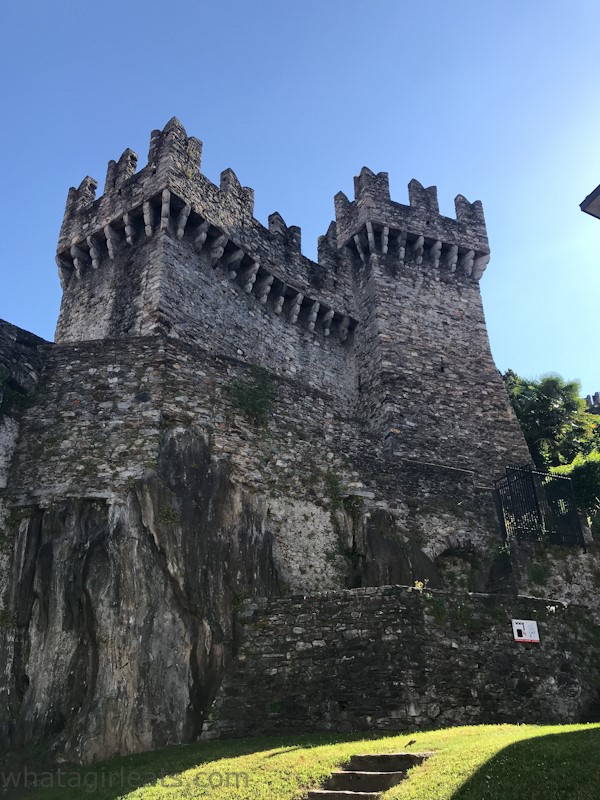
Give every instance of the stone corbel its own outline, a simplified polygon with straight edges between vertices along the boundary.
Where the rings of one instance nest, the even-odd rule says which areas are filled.
[[[194,247],[197,252],[201,252],[202,249],[207,238],[209,227],[210,229],[210,224],[208,221],[204,220],[198,227],[195,232],[193,241]]]
[[[474,250],[470,250],[465,253],[459,258],[459,265],[464,272],[467,277],[470,277],[472,273],[474,260]]]
[[[73,259],[73,261],[75,272],[77,278],[81,278],[82,273],[84,268],[88,262],[87,257],[85,253],[77,244],[73,244],[70,249],[70,254]]]
[[[320,306],[320,301],[314,301],[311,306],[308,317],[308,329],[310,332],[314,332],[317,318]]]
[[[452,245],[449,249],[446,258],[445,262],[447,267],[451,273],[455,272],[458,260],[458,245]]]
[[[323,315],[322,322],[323,328],[323,332],[326,337],[330,335],[330,330],[332,321],[334,317],[335,312],[333,310],[329,310]]]
[[[246,293],[251,293],[255,282],[256,282],[257,275],[260,265],[258,261],[255,261],[249,269],[244,273],[243,278],[244,283],[243,288]]]
[[[160,231],[164,231],[168,229],[170,217],[171,194],[169,189],[164,189],[162,193],[161,208]]]
[[[424,246],[424,236],[420,235],[414,242],[412,247],[416,265],[421,265],[423,260]]]
[[[387,255],[388,251],[389,241],[389,227],[384,226],[382,231],[381,238],[381,251],[383,255]]]
[[[180,211],[177,218],[177,228],[176,235],[177,239],[182,239],[184,235],[188,219],[191,212],[191,205],[186,203]]]
[[[143,204],[143,213],[145,228],[145,235],[149,238],[153,235],[155,222],[154,213],[154,209],[149,201],[145,201]]]
[[[227,257],[226,262],[229,278],[233,280],[236,278],[240,264],[245,254],[244,250],[237,248]]]
[[[104,234],[106,238],[107,249],[110,260],[114,260],[117,250],[117,246],[118,242],[116,233],[110,224],[104,225]]]
[[[375,253],[376,251],[375,242],[375,238],[372,223],[369,221],[367,221],[366,226],[367,236],[369,247],[370,253]]]
[[[282,311],[285,300],[285,285],[281,289],[280,294],[276,298],[273,306],[273,310],[275,314],[280,315]]]
[[[100,266],[101,258],[100,250],[98,249],[97,244],[93,237],[91,235],[86,238],[86,240],[89,250],[92,267],[95,270]]]
[[[228,242],[228,236],[225,234],[220,234],[214,241],[211,248],[210,255],[210,264],[214,267],[218,262],[223,255],[226,246]]]
[[[291,324],[295,324],[297,322],[301,307],[304,297],[303,293],[298,292],[293,299],[292,304],[290,310],[290,320]]]
[[[479,281],[481,278],[490,260],[490,254],[485,254],[474,259],[472,272],[471,277],[475,280]]]
[[[433,268],[439,268],[440,257],[442,249],[442,243],[439,239],[431,245],[429,252],[429,257],[431,261]]]
[[[359,234],[355,234],[353,238],[360,258],[363,264],[366,263],[366,256],[362,247]]]
[[[125,213],[123,216],[123,220],[125,231],[125,235],[127,244],[131,246],[135,243],[135,232],[131,217],[129,213]]]
[[[406,255],[406,250],[407,232],[400,232],[396,238],[398,253],[399,266],[403,268]]]
[[[258,288],[258,294],[259,302],[264,305],[267,301],[268,296],[271,290],[274,280],[274,276],[270,275],[263,280],[259,283]]]
[[[73,273],[73,267],[65,260],[64,256],[56,255],[56,262],[58,269],[62,291],[66,291]]]

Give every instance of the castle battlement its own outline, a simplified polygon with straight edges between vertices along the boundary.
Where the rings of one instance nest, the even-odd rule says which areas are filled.
[[[359,175],[354,179],[355,199],[351,202],[342,191],[335,196],[337,244],[341,248],[346,246],[351,253],[356,253],[364,264],[372,253],[390,257],[401,268],[406,263],[416,266],[423,265],[453,273],[457,272],[476,281],[480,279],[489,261],[490,255],[484,216],[481,201],[470,203],[461,194],[455,198],[456,220],[440,215],[436,187],[424,187],[414,178],[409,184],[409,206],[391,200],[388,174],[384,172],[376,174],[364,166]]]
[[[292,280],[274,259],[266,259],[267,266],[262,265],[260,255],[243,243],[243,239],[213,224],[206,218],[192,211],[192,206],[167,188],[159,194],[152,196],[141,205],[110,220],[56,256],[63,289],[68,289],[70,281],[82,279],[87,271],[99,269],[105,261],[114,261],[119,254],[143,240],[166,233],[180,240],[185,237],[191,242],[196,253],[204,253],[213,268],[219,268],[218,279],[225,275],[240,285],[247,294],[253,294],[262,306],[270,300],[274,314],[279,315],[285,310],[284,317],[293,325],[301,318],[310,332],[314,332],[317,326],[326,338],[334,329],[343,343],[356,325],[356,319],[344,310],[332,309],[330,299],[317,298],[315,289],[297,278]],[[300,255],[300,228],[287,227],[278,213],[270,215],[268,235],[280,237],[280,245],[289,250],[289,244]]]
[[[202,143],[193,137],[188,137],[180,123],[173,118],[162,132],[152,132],[147,166],[136,173],[137,155],[128,148],[118,161],[109,161],[103,197],[95,199],[96,181],[87,176],[78,189],[70,189],[58,244],[57,261],[62,287],[67,292],[73,279],[80,281],[91,271],[101,269],[153,237],[167,236],[190,243],[195,253],[202,256],[214,268],[217,280],[228,277],[265,307],[268,301],[273,312],[295,325],[299,320],[311,333],[317,329],[327,338],[333,330],[343,343],[356,325],[350,298],[324,288],[320,266],[302,255],[300,228],[286,225],[278,211],[270,215],[267,229],[253,217],[254,194],[252,189],[242,186],[232,169],[223,170],[219,188],[199,172]]]

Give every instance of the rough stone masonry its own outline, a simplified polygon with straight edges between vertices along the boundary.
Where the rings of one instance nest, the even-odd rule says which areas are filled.
[[[69,193],[56,256],[63,295],[55,343],[45,342],[4,322],[0,326],[0,745],[20,748],[43,742],[63,758],[87,761],[196,739],[238,650],[242,630],[234,620],[245,599],[344,590],[343,603],[362,587],[423,584],[430,589],[515,594],[524,583],[505,547],[496,524],[490,486],[506,465],[530,459],[490,352],[478,284],[490,257],[482,206],[456,197],[456,220],[439,215],[435,188],[410,181],[408,206],[390,200],[387,175],[364,168],[355,180],[355,200],[336,195],[335,219],[319,242],[318,263],[301,254],[300,230],[273,213],[266,228],[253,217],[253,195],[228,168],[216,187],[200,171],[201,144],[175,119],[151,135],[148,164],[137,172],[137,156],[130,150],[109,163],[103,196],[96,198],[96,181],[89,177]],[[415,611],[410,603],[402,611],[408,624]]]

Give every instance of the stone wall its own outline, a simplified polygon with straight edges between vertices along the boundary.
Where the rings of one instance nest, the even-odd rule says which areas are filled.
[[[408,263],[396,269],[388,256],[372,255],[365,267],[363,312],[376,333],[365,341],[376,346],[359,354],[362,389],[360,407],[375,429],[387,433],[389,446],[404,457],[472,469],[486,482],[501,476],[508,463],[529,463],[530,456],[490,350],[478,283],[460,274]],[[364,341],[359,341],[358,349],[364,349]]]
[[[108,339],[119,336],[141,336],[154,332],[158,326],[161,270],[161,252],[154,242],[141,237],[136,247],[116,246],[112,260],[106,253],[101,257],[100,267],[94,269],[89,262],[80,267],[72,280],[63,279],[64,288],[55,337],[57,342],[71,342]]]
[[[26,505],[64,496],[106,496],[115,489],[126,487],[133,479],[142,476],[145,468],[155,463],[159,449],[160,415],[164,378],[164,360],[160,338],[136,338],[126,349],[119,340],[57,345],[50,351],[33,403],[24,414],[22,432],[17,449],[10,483],[11,495],[17,503]]]
[[[480,589],[487,587],[487,576],[501,544],[488,488],[477,488],[473,472],[403,460],[382,450],[382,443],[362,421],[341,412],[337,397],[296,380],[271,374],[272,392],[265,425],[254,423],[237,402],[231,387],[252,392],[253,370],[238,357],[219,355],[168,337],[132,338],[125,349],[119,340],[55,345],[50,353],[34,401],[24,413],[22,433],[11,473],[10,496],[14,506],[27,509],[66,497],[109,499],[130,489],[133,482],[154,468],[166,432],[192,429],[210,438],[213,454],[228,464],[237,485],[269,500],[268,506],[278,568],[290,590],[305,591],[363,583],[406,582],[426,578],[439,585],[434,560],[449,552],[461,553],[471,562],[477,561],[472,578]]]
[[[39,372],[49,345],[46,341],[30,333],[7,322],[0,320],[0,367],[24,392],[30,392],[35,386],[39,376]],[[6,384],[2,384],[3,389]]]
[[[287,313],[275,314],[273,302],[260,303],[256,293],[247,293],[241,283],[230,279],[225,271],[211,266],[207,252],[196,253],[190,240],[164,237],[162,244],[165,268],[161,288],[161,320],[181,339],[194,344],[199,344],[215,353],[236,357],[241,361],[259,364],[281,375],[297,378],[330,394],[340,412],[353,413],[357,395],[356,367],[352,339],[341,342],[336,335],[325,336],[322,331],[309,331],[303,318],[292,325]]]
[[[7,487],[8,471],[18,436],[19,422],[23,408],[37,384],[42,366],[50,346],[45,341],[25,331],[0,320],[0,493]]]
[[[204,737],[260,735],[322,730],[412,730],[461,724],[494,723],[561,723],[585,720],[597,716],[599,683],[598,653],[600,628],[590,622],[583,608],[545,600],[411,590],[399,586],[248,602],[240,612],[244,642],[204,725]],[[542,636],[540,644],[518,644],[513,641],[511,618],[536,619]]]
[[[21,329],[0,320],[0,615],[6,614],[7,599],[6,595],[10,553],[10,539],[7,533],[9,514],[9,504],[6,497],[9,478],[9,472],[17,444],[23,415],[27,407],[34,402],[34,395],[50,346],[47,342]]]

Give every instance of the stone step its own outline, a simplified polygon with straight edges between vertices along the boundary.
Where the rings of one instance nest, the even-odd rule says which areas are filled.
[[[362,771],[336,770],[325,783],[323,788],[333,790],[342,790],[354,792],[358,792],[375,793],[387,790],[401,782],[406,777],[406,771]]]
[[[432,753],[418,753],[400,752],[402,753],[380,754],[367,754],[353,755],[346,767],[347,771],[370,772],[404,772],[413,767],[422,764]]]
[[[379,792],[358,792],[338,790],[317,789],[309,791],[307,796],[308,800],[380,800],[381,796]]]

